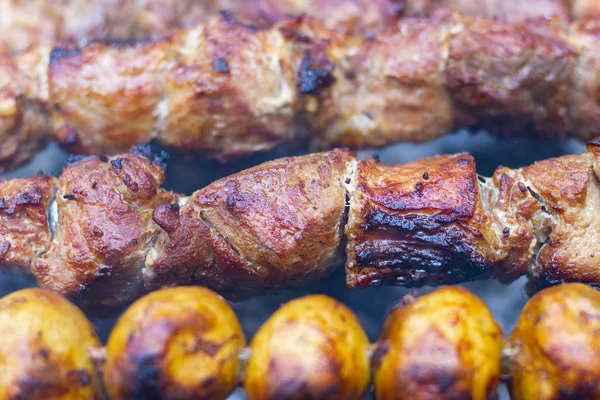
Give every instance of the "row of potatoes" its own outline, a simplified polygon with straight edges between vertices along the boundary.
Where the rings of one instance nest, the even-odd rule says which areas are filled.
[[[372,385],[375,399],[495,399],[500,380],[506,380],[513,399],[600,399],[600,292],[581,284],[566,284],[544,290],[530,299],[509,339],[505,341],[501,329],[484,303],[472,293],[457,287],[445,287],[418,298],[408,296],[391,310],[378,340],[371,344],[353,312],[337,300],[321,295],[312,295],[291,301],[284,305],[259,329],[248,349],[241,326],[229,304],[217,294],[200,287],[180,287],[161,290],[143,297],[128,308],[115,325],[104,349],[92,325],[78,308],[59,295],[42,289],[24,289],[0,299],[0,400],[80,399],[225,399],[241,381],[249,399],[362,399]]]

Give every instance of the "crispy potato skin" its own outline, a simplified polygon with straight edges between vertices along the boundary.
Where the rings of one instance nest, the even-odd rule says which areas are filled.
[[[503,337],[502,331],[483,302],[477,297],[466,290],[456,287],[445,287],[419,298],[411,304],[395,308],[386,321],[373,357],[375,396],[378,400],[461,399],[483,400],[495,398],[496,390],[500,377],[500,357]]]
[[[242,329],[233,311],[224,299],[207,289],[200,287],[179,287],[161,290],[148,295],[135,302],[119,319],[110,336],[107,345],[107,361],[104,372],[106,387],[112,400],[139,399],[154,399],[158,397],[166,399],[224,399],[237,385],[238,355],[246,343]]]
[[[561,399],[597,399],[600,395],[600,337],[597,333],[600,329],[600,292],[580,283],[571,283],[557,286],[543,290],[530,299],[522,311],[521,316],[507,343],[506,362],[507,371],[512,377],[509,383],[509,389],[513,400],[536,399],[542,400]]]
[[[92,325],[78,308],[59,295],[42,289],[23,289],[0,299],[0,400],[22,399],[33,400],[100,400],[104,398],[101,382],[91,355],[94,348],[100,348],[101,344]]]
[[[251,354],[248,364],[244,385],[249,399],[253,400],[282,399],[362,399],[369,383],[368,340],[355,315],[347,307],[336,300],[322,295],[312,295],[291,301],[278,310],[258,331],[251,344]]]

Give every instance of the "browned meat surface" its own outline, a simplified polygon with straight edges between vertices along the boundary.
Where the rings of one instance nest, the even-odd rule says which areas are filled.
[[[389,283],[410,286],[452,283],[491,277],[505,281],[527,274],[531,290],[562,282],[583,282],[600,287],[600,276],[597,271],[600,243],[600,141],[589,143],[589,153],[545,160],[520,169],[499,167],[491,179],[478,176],[473,158],[465,153],[427,158],[406,164],[386,165],[371,159],[359,161],[346,149],[271,161],[220,180],[184,198],[159,188],[164,178],[164,169],[143,150],[102,160],[92,156],[69,165],[59,179],[39,177],[0,182],[1,266],[33,272],[41,286],[50,288],[89,304],[116,305],[160,287],[194,283],[203,284],[233,298],[238,298],[296,287],[323,277],[336,267],[346,244],[347,286],[353,288]]]
[[[54,235],[48,247],[47,242],[43,252],[38,250],[31,269],[41,285],[72,297],[83,295],[92,299],[100,305],[117,305],[136,297],[143,292],[141,276],[146,250],[155,239],[159,228],[152,221],[152,212],[157,205],[175,201],[178,197],[160,188],[164,178],[164,171],[161,166],[139,155],[127,154],[103,161],[95,157],[77,161],[66,168],[58,180],[58,190],[56,194],[57,215]]]
[[[95,40],[116,39],[128,40],[160,37],[182,26],[190,26],[206,21],[224,11],[231,12],[242,22],[260,27],[267,27],[289,15],[308,14],[320,20],[328,27],[345,32],[355,31],[365,33],[377,31],[393,22],[401,15],[404,8],[401,0],[189,0],[118,0],[1,0],[0,5],[0,52],[20,51],[39,41],[56,42],[67,44],[83,45]]]
[[[154,221],[164,229],[147,258],[144,280],[147,287],[152,288],[179,283],[201,282],[231,296],[258,293],[266,289],[292,287],[328,275],[339,262],[345,215],[346,179],[350,177],[354,158],[351,152],[335,150],[331,152],[269,162],[238,174],[220,180],[193,194],[181,209],[170,205],[161,206],[154,212]]]
[[[7,168],[26,159],[43,143],[44,133],[51,132],[67,149],[80,153],[113,154],[127,150],[133,145],[153,138],[172,149],[197,152],[222,160],[264,150],[294,137],[307,128],[315,144],[323,149],[338,146],[357,148],[382,146],[399,141],[423,141],[438,137],[456,127],[482,126],[507,134],[536,132],[545,137],[565,137],[568,133],[587,141],[599,135],[600,105],[597,94],[600,41],[597,20],[579,20],[568,29],[556,19],[511,24],[500,21],[438,12],[429,18],[408,18],[370,40],[358,35],[340,35],[307,18],[288,20],[271,29],[253,29],[226,17],[185,29],[162,39],[131,44],[95,43],[78,50],[38,48],[1,61],[0,85],[0,168]]]
[[[49,220],[50,205],[53,201],[57,188],[57,179],[49,176],[36,176],[38,177],[0,181],[0,264],[11,268],[15,268],[24,272],[29,272],[30,264],[38,254],[42,253],[49,247],[52,235],[50,231]]]

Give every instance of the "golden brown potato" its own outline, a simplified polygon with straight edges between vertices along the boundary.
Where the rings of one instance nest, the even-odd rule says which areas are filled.
[[[404,299],[403,306],[394,308],[386,321],[373,356],[375,395],[378,400],[461,399],[483,400],[495,398],[500,376],[500,365],[503,336],[501,329],[484,303],[469,291],[456,287],[445,287],[416,299]]]
[[[58,294],[41,289],[25,289],[6,296],[0,300],[0,400],[48,400],[74,400],[103,399],[102,384],[92,356],[94,350],[100,349],[101,345],[93,327],[80,310]]]
[[[368,339],[357,319],[350,309],[338,301],[323,295],[312,295],[291,301],[279,309],[259,330],[251,342],[251,353],[246,372],[245,387],[248,399],[252,400],[329,399],[327,400],[341,399],[347,400],[362,399],[369,383]]]
[[[238,356],[246,343],[239,321],[230,306],[222,297],[207,289],[200,287],[176,287],[157,291],[143,297],[130,306],[120,318],[112,331],[107,344],[107,361],[104,373],[107,390],[112,400],[145,399],[223,399],[237,386]]]
[[[529,399],[543,400],[558,399],[600,399],[600,292],[584,284],[571,283],[545,289],[531,298],[523,309],[521,316],[509,339],[504,353],[506,373],[510,376],[509,389],[514,400]]]

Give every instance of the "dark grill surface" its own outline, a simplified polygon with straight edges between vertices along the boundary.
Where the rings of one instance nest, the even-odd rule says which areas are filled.
[[[585,144],[572,140],[552,140],[544,141],[522,138],[498,138],[483,132],[473,135],[462,132],[425,144],[401,144],[378,150],[358,152],[362,158],[377,154],[383,162],[392,163],[408,161],[435,154],[467,151],[475,155],[479,173],[489,176],[498,165],[513,167],[523,166],[541,159],[585,151]],[[249,340],[263,322],[269,317],[280,304],[290,299],[309,293],[324,293],[339,299],[351,307],[358,316],[371,340],[375,339],[392,304],[410,290],[398,287],[382,287],[351,291],[345,289],[343,267],[329,278],[304,290],[256,298],[233,305]],[[267,160],[311,151],[301,147],[281,147],[267,153],[263,153],[237,162],[224,165],[206,161],[190,156],[172,154],[168,163],[166,187],[179,192],[189,194],[214,180]],[[502,285],[495,281],[474,282],[464,285],[484,299],[503,328],[506,336],[516,322],[520,311],[527,299],[524,290],[524,278],[509,285]],[[41,172],[58,175],[66,163],[68,155],[55,145],[51,145],[29,164],[0,177],[5,178],[29,176]],[[12,276],[0,275],[0,297],[22,287],[34,285],[32,281]],[[98,328],[100,336],[105,341],[114,319],[92,317]],[[244,399],[243,391],[239,390],[231,399]],[[500,399],[509,399],[503,387],[500,393]],[[418,293],[424,293],[431,288],[422,288]]]

